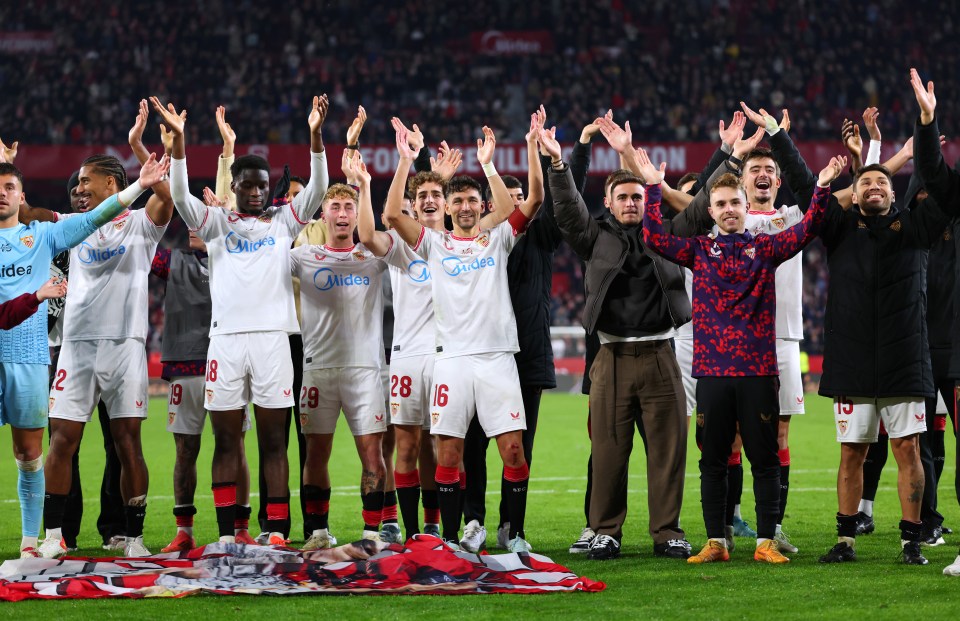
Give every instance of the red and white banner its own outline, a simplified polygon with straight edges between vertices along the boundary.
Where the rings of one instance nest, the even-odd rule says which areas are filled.
[[[537,55],[551,53],[555,50],[552,32],[546,30],[534,31],[510,31],[490,30],[471,33],[471,42],[473,51],[480,54],[491,55]]]
[[[434,536],[417,535],[403,546],[365,540],[331,549],[306,552],[279,547],[213,544],[185,553],[171,553],[142,558],[83,558],[6,560],[0,568],[0,600],[180,597],[201,593],[232,595],[454,594],[537,593],[583,591],[595,592],[605,590],[606,584],[582,577],[538,554],[478,555],[452,551]]]
[[[53,31],[19,31],[15,32],[4,31],[0,33],[0,53],[29,55],[29,54],[52,53],[56,50]]]
[[[21,144],[16,162],[29,184],[30,180],[67,180],[85,158],[98,153],[117,156],[134,176],[140,168],[128,145],[58,146],[38,146]],[[667,162],[669,177],[676,178],[689,171],[700,172],[718,146],[713,142],[661,142],[638,144],[647,150],[653,163]],[[283,164],[289,164],[293,175],[306,176],[309,172],[309,149],[308,145],[255,144],[235,146],[236,155],[254,154],[266,157],[273,167],[274,178],[282,174]],[[359,148],[373,178],[390,179],[394,175],[399,157],[394,145],[367,145]],[[218,158],[222,149],[220,145],[200,145],[187,148],[190,177],[194,180],[212,180],[216,175]],[[519,143],[497,143],[494,162],[499,173],[521,177],[525,181],[527,170],[526,144]],[[798,148],[814,174],[843,148],[836,141],[799,143]],[[600,139],[593,144],[589,175],[605,176],[619,167],[619,155]],[[460,173],[481,178],[483,174],[477,159],[475,145],[451,145],[464,153]],[[327,158],[331,179],[340,179],[340,159],[344,147],[327,145]],[[943,149],[945,160],[952,165],[960,156],[960,141],[946,143]],[[882,162],[893,155],[903,145],[888,142],[883,149]],[[909,174],[912,170],[912,163],[901,169],[900,174]],[[147,147],[153,152],[162,153],[160,144]],[[564,158],[569,155],[573,145],[565,145]]]

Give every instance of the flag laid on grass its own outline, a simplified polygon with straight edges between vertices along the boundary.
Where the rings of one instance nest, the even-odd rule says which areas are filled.
[[[177,597],[206,592],[218,594],[446,594],[537,593],[604,590],[606,584],[578,576],[544,556],[532,554],[477,555],[451,551],[436,537],[419,535],[402,545],[362,541],[327,550],[304,552],[287,548],[216,543],[185,553],[162,554],[144,558],[86,558],[9,560],[0,565],[0,600],[13,601],[38,598]]]

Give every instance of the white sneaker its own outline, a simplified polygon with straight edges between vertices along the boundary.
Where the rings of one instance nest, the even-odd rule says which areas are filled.
[[[20,550],[20,559],[26,559],[39,558],[40,554],[38,549],[33,547],[28,547]]]
[[[144,557],[151,556],[151,552],[144,545],[142,535],[134,538],[126,538],[126,544],[124,550],[124,556],[129,558]]]
[[[362,535],[362,539],[364,540],[381,541],[380,535],[379,531],[374,531],[364,529]]]
[[[52,536],[48,536],[40,545],[38,549],[39,556],[43,558],[53,559],[62,556],[68,551],[65,542],[61,537]]]
[[[958,555],[954,562],[943,569],[943,574],[949,576],[960,576],[960,555]]]
[[[440,525],[435,523],[425,523],[424,526],[423,534],[428,535],[434,536],[441,539]]]
[[[262,546],[268,545],[270,534],[269,532],[262,532],[254,539],[258,544]]]
[[[568,552],[572,554],[578,554],[587,553],[596,534],[590,527],[585,527],[582,531],[579,537],[569,548]]]
[[[327,549],[331,547],[330,535],[327,528],[315,529],[305,543],[302,549],[303,551],[307,551],[323,549]]]
[[[782,527],[777,525],[774,540],[777,542],[779,551],[786,554],[798,553],[798,548],[792,544],[790,542],[787,535],[783,532]]]
[[[532,550],[532,546],[522,538],[518,536],[510,541],[508,547],[508,551],[514,553],[518,553],[523,552],[528,553]]]
[[[221,536],[218,541],[219,543],[224,544],[235,544],[236,542],[236,537],[234,536]]]
[[[382,524],[380,534],[380,540],[386,543],[401,544],[404,542],[403,541],[399,525],[394,523],[385,523],[387,524]]]
[[[102,549],[110,551],[121,551],[125,549],[127,537],[121,535],[113,535],[107,542],[102,545]]]
[[[510,522],[506,522],[498,528],[497,535],[497,547],[501,549],[509,549],[510,538],[509,540]]]
[[[486,542],[487,532],[485,526],[479,524],[478,520],[472,520],[464,527],[463,536],[460,540],[459,544],[462,549],[472,553],[478,553],[486,547]]]
[[[331,547],[337,547],[338,543],[338,541],[334,534],[331,531],[330,533],[328,528],[328,535]]]

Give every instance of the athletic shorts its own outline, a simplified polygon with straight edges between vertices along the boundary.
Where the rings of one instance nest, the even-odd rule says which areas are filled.
[[[49,395],[50,417],[85,423],[90,421],[98,401],[102,399],[108,411],[109,419],[126,418],[146,418],[148,407],[147,403],[148,379],[145,343],[138,339],[128,338],[124,339],[111,339],[64,341],[61,347],[56,374]]]
[[[692,376],[693,343],[693,339],[680,339],[678,338],[674,340],[675,348],[675,353],[680,372],[685,395],[687,417],[692,416],[696,408],[696,391],[697,379]]]
[[[46,427],[48,422],[47,410],[48,412],[49,379],[48,364],[0,363],[0,425],[8,424],[19,429],[36,429]]]
[[[206,411],[204,407],[204,399],[205,377],[201,376],[171,377],[169,391],[167,423],[166,428],[168,432],[186,435],[202,435],[206,418]],[[243,432],[249,431],[252,425],[250,415],[245,407],[243,413]]]
[[[393,424],[416,426],[430,430],[430,400],[432,396],[435,358],[433,354],[393,359],[390,365],[389,410]]]
[[[805,415],[804,390],[802,375],[800,369],[800,341],[781,339],[777,338],[776,343],[777,360],[780,376],[780,388],[779,392],[780,408],[780,415]]]
[[[300,400],[300,420],[303,434],[331,434],[335,432],[338,417],[342,410],[352,434],[356,436],[386,432],[387,423],[380,368],[342,367],[336,368],[304,370]]]
[[[390,406],[390,379],[391,379],[388,365],[384,362],[381,362],[380,377],[383,397],[384,401],[384,409],[386,413],[386,421],[387,425],[393,424]]]
[[[526,430],[525,413],[515,360],[512,353],[487,353],[436,359],[434,366],[434,383],[431,393],[431,434],[461,438],[465,436],[475,412],[487,437],[495,437],[511,431]]]
[[[872,443],[877,441],[881,422],[890,438],[898,438],[925,432],[926,428],[925,411],[925,399],[920,397],[865,398],[860,397],[834,397],[834,412],[837,434],[837,441],[843,443]]]
[[[295,401],[293,393],[293,368],[288,335],[281,331],[269,331],[215,335],[211,336],[207,357],[204,405],[208,411],[226,411],[244,409],[248,402],[264,408],[279,409],[292,407]]]

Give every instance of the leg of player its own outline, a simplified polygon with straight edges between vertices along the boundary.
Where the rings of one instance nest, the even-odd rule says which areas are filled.
[[[522,438],[524,455],[528,468],[532,466],[532,459],[533,445],[535,437],[542,394],[542,388],[538,386],[521,385],[521,391],[524,407],[526,428],[522,433]],[[501,498],[499,506],[498,541],[498,547],[505,549],[509,542],[509,524],[507,500],[511,483],[505,478],[501,478]]]
[[[869,445],[863,467],[863,492],[858,508],[857,535],[874,533],[875,523],[873,516],[873,509],[881,475],[887,460],[889,451],[889,439],[881,424],[881,429],[877,441]]]
[[[305,543],[303,550],[325,549],[332,546],[329,531],[329,510],[331,494],[331,485],[328,466],[333,444],[333,434],[308,433],[304,435],[306,448],[304,467],[302,477],[304,484],[305,504],[304,527],[310,534]]]
[[[584,504],[585,526],[577,540],[569,547],[568,552],[572,554],[587,553],[596,535],[595,531],[591,528],[589,518],[590,501],[592,485],[592,452],[588,458],[587,467],[587,483],[584,496]],[[590,415],[588,406],[587,428],[588,432],[588,438],[590,435]]]
[[[921,464],[918,434],[912,434],[904,437],[890,438],[890,448],[897,462],[898,468],[897,486],[902,512],[902,519],[899,526],[901,531],[901,540],[903,551],[903,560],[904,564],[923,565],[928,563],[921,553],[920,543],[922,534],[921,510],[924,486],[924,472]]]
[[[390,543],[403,543],[398,522],[398,498],[394,467],[394,455],[397,442],[396,438],[395,425],[389,424],[383,436],[381,450],[385,467],[384,490],[384,498],[382,514],[382,522],[380,537],[382,541]]]
[[[529,552],[531,547],[525,540],[524,526],[529,478],[529,468],[524,456],[522,440],[522,431],[518,430],[504,433],[496,437],[497,446],[503,462],[503,477],[508,482],[507,499],[509,530],[507,550],[511,552]]]
[[[121,472],[122,468],[117,453],[110,427],[110,419],[109,412],[102,398],[98,403],[96,408],[104,444],[105,459],[100,492],[100,509],[97,521],[97,527],[103,542],[103,550],[123,551],[126,543],[124,500],[120,488]]]
[[[42,449],[43,429],[24,429],[12,427],[13,449],[18,471],[17,491],[21,509],[21,524],[22,538],[20,547],[22,559],[39,556],[38,542],[44,497],[44,467],[42,457]]]
[[[237,483],[240,476],[238,470],[242,445],[243,409],[227,411],[210,412],[214,436],[214,449],[212,463],[212,488],[220,541],[226,543],[235,543],[234,526],[237,514]]]
[[[459,530],[461,518],[461,509],[460,466],[464,449],[463,438],[435,435],[437,450],[437,464],[435,472],[435,479],[441,520],[442,538],[449,546],[459,550]]]
[[[822,563],[833,563],[853,561],[857,559],[854,548],[857,531],[857,507],[863,491],[863,464],[869,447],[868,443],[841,442],[841,455],[837,483],[838,502],[837,525],[838,543],[818,560]]]
[[[778,454],[780,469],[780,492],[779,511],[776,529],[776,540],[781,553],[797,553],[799,549],[790,542],[788,537],[783,531],[782,526],[785,514],[789,489],[790,464],[789,431],[792,415],[780,415],[778,430]]]
[[[126,533],[127,540],[124,555],[128,557],[149,556],[151,552],[143,545],[143,528],[147,507],[147,498],[149,479],[147,467],[144,459],[141,441],[141,424],[143,419],[138,417],[124,417],[111,420],[111,429],[121,466],[121,491],[125,503]]]
[[[67,495],[70,489],[72,481],[71,460],[83,436],[84,423],[62,419],[50,419],[51,434],[49,450],[43,469],[45,476],[45,493],[43,505],[43,514],[46,538],[39,547],[39,554],[45,558],[56,558],[66,553],[66,546],[62,536],[62,524]]]
[[[701,456],[699,462],[702,511],[708,541],[699,553],[686,559],[689,564],[697,564],[727,561],[729,557],[725,527],[728,484],[728,467],[730,450],[737,432],[736,402],[729,388],[730,378],[716,377],[699,378],[696,389],[696,399],[698,406],[698,416],[702,413]]]
[[[245,448],[245,436],[249,426],[248,420],[245,413],[240,443],[236,501],[237,507],[234,525],[234,535],[236,544],[261,545],[249,534],[249,523],[252,513],[250,502],[250,475]]]
[[[726,525],[732,526],[734,536],[755,539],[757,534],[743,518],[741,512],[741,502],[744,479],[744,469],[742,463],[742,440],[738,432],[732,445],[730,458],[728,460],[728,487]]]
[[[355,436],[355,442],[361,463],[362,472],[360,489],[362,502],[363,534],[363,539],[379,539],[380,523],[382,519],[386,470],[382,449],[382,432]]]
[[[440,537],[440,507],[438,498],[436,482],[433,476],[428,476],[420,480],[421,493],[424,512],[424,533]],[[429,473],[435,473],[437,465],[437,453],[434,438],[430,433],[429,426],[420,430],[421,438],[418,463],[420,472]]]
[[[487,531],[485,527],[487,472],[486,456],[489,440],[480,424],[478,416],[473,416],[464,439],[463,472],[460,481],[463,492],[461,500],[463,505],[463,536],[460,541],[460,547],[471,552],[478,552],[486,547]],[[508,540],[504,539],[502,547],[506,548]],[[500,542],[498,536],[498,547]]]
[[[394,431],[396,443],[396,464],[394,472],[395,487],[400,511],[404,524],[405,536],[409,538],[420,532],[419,510],[421,482],[417,466],[421,447],[421,427],[417,425],[404,425],[396,424],[391,426]]]
[[[254,407],[258,438],[261,448],[262,461],[261,465],[267,486],[267,517],[266,530],[272,533],[267,543],[273,545],[285,545],[286,540],[283,534],[284,525],[289,519],[289,468],[286,448],[285,429],[285,419],[289,408],[268,408],[256,405]]]
[[[920,515],[923,526],[921,541],[924,546],[934,547],[946,542],[942,537],[942,525],[944,517],[938,510],[938,492],[937,488],[938,478],[937,468],[938,450],[942,453],[943,448],[942,431],[937,431],[938,421],[943,418],[936,414],[939,405],[937,398],[926,398],[925,403],[925,417],[926,429],[918,435],[920,458],[924,476],[924,489]]]
[[[174,492],[174,504],[173,514],[176,520],[177,532],[172,542],[162,549],[163,553],[186,551],[193,549],[196,545],[193,535],[193,523],[196,510],[194,499],[197,483],[197,471],[196,464],[201,445],[201,435],[174,433],[176,452],[173,476]]]

